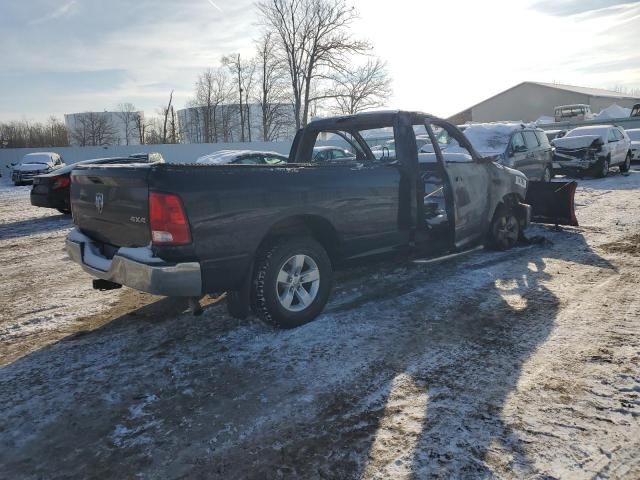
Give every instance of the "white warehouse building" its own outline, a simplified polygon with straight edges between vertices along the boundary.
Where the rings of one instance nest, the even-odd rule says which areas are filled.
[[[144,112],[140,111],[132,112],[84,112],[64,115],[66,128],[68,132],[70,146],[95,146],[118,145],[140,145],[140,124],[144,122]]]
[[[453,123],[460,124],[471,122],[518,121],[532,122],[544,116],[553,117],[555,106],[581,104],[590,106],[593,113],[597,113],[615,103],[621,107],[632,108],[634,104],[640,103],[640,98],[608,90],[551,83],[533,82],[523,82],[517,85],[466,109],[449,118]]]

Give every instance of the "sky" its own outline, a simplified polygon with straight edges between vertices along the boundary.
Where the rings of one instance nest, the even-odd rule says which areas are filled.
[[[640,1],[592,0],[393,0],[351,0],[361,18],[352,27],[353,36],[371,41],[373,54],[387,61],[394,92],[388,107],[420,110],[447,117],[523,81],[555,82],[590,87],[640,89]],[[198,73],[218,65],[222,55],[234,52],[250,57],[261,28],[253,0],[7,0],[0,3],[0,120],[44,120],[49,116],[75,112],[111,110],[126,101],[152,116],[167,99],[172,88],[176,107],[182,108],[192,95]]]

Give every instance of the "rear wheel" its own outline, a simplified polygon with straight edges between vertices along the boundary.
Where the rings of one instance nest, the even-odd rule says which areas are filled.
[[[489,240],[488,245],[493,248],[499,250],[507,250],[514,246],[518,240],[520,235],[520,222],[513,208],[503,204],[499,206],[493,218],[489,235]]]
[[[333,273],[330,260],[325,250],[318,242],[307,236],[280,240],[259,258],[254,277],[254,295],[256,312],[262,320],[278,328],[294,328],[314,320],[322,311],[328,300],[333,282]]]
[[[626,157],[624,163],[620,165],[620,172],[625,173],[629,171],[630,170],[631,162],[631,153],[629,152]]]

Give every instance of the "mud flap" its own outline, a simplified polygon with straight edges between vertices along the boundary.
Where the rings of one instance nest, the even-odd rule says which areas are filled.
[[[574,201],[577,184],[574,180],[569,182],[530,182],[526,198],[526,203],[532,206],[532,221],[540,223],[545,223],[559,225],[579,226],[575,213],[575,206]]]

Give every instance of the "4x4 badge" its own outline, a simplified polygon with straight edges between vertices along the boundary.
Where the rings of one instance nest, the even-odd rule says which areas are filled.
[[[101,214],[103,210],[104,204],[104,198],[103,193],[96,193],[95,200],[95,205],[99,213]]]

